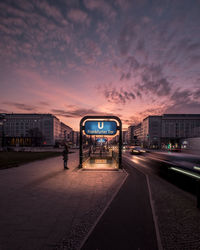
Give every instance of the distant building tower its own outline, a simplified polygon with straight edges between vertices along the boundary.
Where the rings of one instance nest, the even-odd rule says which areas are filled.
[[[161,130],[162,120],[162,116],[149,116],[145,118],[142,123],[142,127],[140,140],[144,147],[153,148],[160,148],[161,146]]]
[[[72,133],[72,128],[62,122],[61,123],[61,132],[60,139],[65,142],[69,142],[69,141],[71,142],[72,141],[70,137],[71,131]]]
[[[128,131],[123,131],[122,134],[122,138],[123,144],[127,144],[128,142]]]
[[[78,131],[74,131],[72,130],[70,134],[70,139],[74,147],[75,146],[79,146],[79,138],[80,140],[79,132]]]
[[[132,125],[128,127],[128,142],[129,144],[133,144],[134,142],[134,132],[135,126]]]

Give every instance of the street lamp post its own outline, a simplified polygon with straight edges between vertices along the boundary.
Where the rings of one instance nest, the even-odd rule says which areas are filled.
[[[4,122],[6,121],[5,116],[6,115],[2,114],[0,116],[0,124],[1,130],[0,128],[1,133],[0,138],[1,136],[1,146],[3,149],[5,145],[4,140],[5,139],[4,132]]]

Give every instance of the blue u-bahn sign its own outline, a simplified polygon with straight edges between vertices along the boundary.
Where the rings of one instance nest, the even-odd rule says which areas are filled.
[[[107,142],[107,138],[98,138],[96,139],[97,143],[106,143]]]
[[[85,133],[88,135],[115,135],[117,132],[117,123],[114,121],[86,121],[85,124]]]

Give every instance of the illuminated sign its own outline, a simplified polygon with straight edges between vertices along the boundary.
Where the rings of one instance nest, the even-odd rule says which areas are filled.
[[[101,163],[107,163],[107,160],[105,159],[95,159],[95,163],[98,163],[96,164]]]
[[[88,135],[115,135],[117,131],[117,123],[114,121],[86,121],[85,124],[85,133]]]
[[[103,143],[107,142],[107,138],[98,138],[95,140],[99,143]]]

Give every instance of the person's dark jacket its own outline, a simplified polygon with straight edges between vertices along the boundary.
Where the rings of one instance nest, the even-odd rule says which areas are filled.
[[[67,148],[64,149],[62,155],[63,153],[63,160],[68,160],[68,154],[69,152]]]

